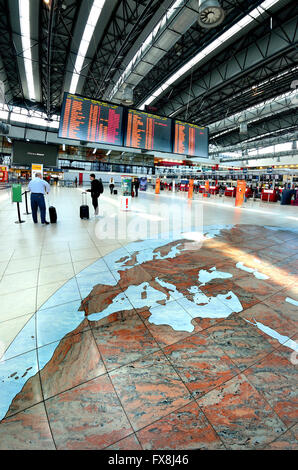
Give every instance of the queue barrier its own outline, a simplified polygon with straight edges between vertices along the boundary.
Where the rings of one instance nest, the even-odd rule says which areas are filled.
[[[26,212],[22,214],[26,215],[30,215],[32,213],[28,211],[28,206],[27,193],[29,193],[29,191],[25,191],[22,193],[20,189],[21,185],[19,184],[13,184],[12,187],[12,202],[16,202],[17,204],[17,208],[18,220],[14,223],[19,224],[24,223],[26,222],[21,219],[20,206],[21,201],[22,203],[22,196],[25,195],[25,200]]]

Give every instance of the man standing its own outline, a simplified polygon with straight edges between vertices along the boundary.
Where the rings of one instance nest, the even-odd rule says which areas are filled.
[[[103,185],[101,179],[100,180],[100,181],[95,178],[95,174],[90,174],[91,188],[86,191],[91,192],[92,202],[94,209],[95,213],[94,214],[95,216],[98,215],[98,198],[103,192]]]
[[[113,194],[114,188],[114,178],[112,177],[111,176],[109,186],[111,195]]]
[[[134,179],[134,183],[135,193],[136,197],[138,197],[138,193],[139,187],[140,186],[139,179],[137,178]]]
[[[37,211],[39,207],[41,215],[41,222],[43,225],[47,225],[50,223],[46,221],[46,207],[45,203],[44,194],[50,192],[50,186],[47,182],[42,179],[42,173],[36,173],[35,178],[30,181],[28,188],[31,193],[31,202],[32,216],[34,223],[38,223],[37,218]]]

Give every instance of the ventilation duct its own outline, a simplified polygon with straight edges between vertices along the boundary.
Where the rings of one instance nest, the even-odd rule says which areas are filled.
[[[216,27],[222,23],[225,17],[225,12],[217,0],[199,0],[199,12],[198,23],[202,28],[210,29]]]

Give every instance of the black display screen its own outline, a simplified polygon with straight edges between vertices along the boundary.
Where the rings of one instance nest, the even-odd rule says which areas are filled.
[[[68,93],[65,93],[61,115],[58,137],[63,138],[82,141],[123,146],[123,107],[104,102],[86,98]]]
[[[19,141],[13,141],[13,163],[23,165],[30,165],[33,163],[42,164],[47,167],[57,167],[58,148],[59,147],[55,145],[35,143]]]
[[[168,118],[155,115],[136,110],[130,109],[128,110],[127,127],[124,145],[128,147],[165,152],[171,152],[172,150],[171,134],[172,128],[172,120]]]
[[[197,157],[208,158],[208,128],[203,128],[197,125],[175,120],[174,145],[173,153],[182,154]]]

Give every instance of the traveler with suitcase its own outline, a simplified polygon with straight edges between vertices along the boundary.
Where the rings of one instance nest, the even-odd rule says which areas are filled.
[[[103,193],[103,186],[102,181],[101,179],[97,180],[95,177],[95,174],[90,174],[91,188],[86,191],[91,192],[92,203],[94,208],[94,215],[97,216],[98,214],[98,200],[99,196]]]
[[[38,208],[40,209],[41,219],[41,225],[47,225],[50,223],[46,219],[46,207],[45,203],[44,194],[50,192],[50,186],[47,182],[42,179],[42,173],[36,173],[35,178],[30,181],[28,188],[31,193],[31,206],[33,222],[36,224],[38,223],[37,214]]]

